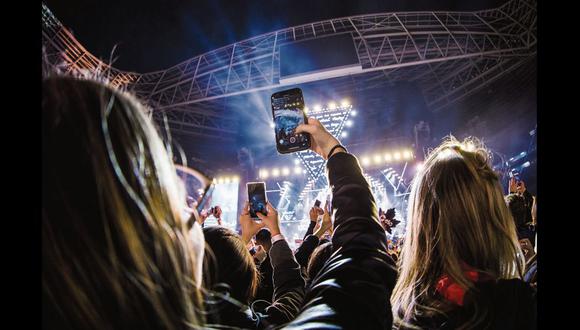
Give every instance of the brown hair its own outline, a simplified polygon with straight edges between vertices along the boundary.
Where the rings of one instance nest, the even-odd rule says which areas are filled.
[[[325,242],[327,243],[320,244],[313,252],[310,257],[307,265],[307,269],[306,274],[307,272],[308,281],[312,282],[316,276],[323,267],[328,259],[329,259],[333,252],[332,246],[332,242]]]
[[[252,256],[238,234],[228,228],[220,226],[212,226],[203,228],[204,235],[207,246],[204,260],[205,266],[205,270],[204,274],[206,286],[215,289],[215,291],[220,291],[215,285],[228,285],[227,292],[236,300],[245,304],[249,304],[255,296],[259,285],[259,273]]]
[[[195,327],[204,324],[202,300],[198,287],[201,280],[194,271],[204,258],[191,239],[204,241],[199,227],[189,233],[181,213],[185,199],[183,186],[157,132],[145,113],[144,107],[132,96],[93,80],[57,76],[43,79],[42,116],[42,241],[43,325],[52,328],[136,328],[144,329],[167,328],[178,329]]]
[[[407,230],[399,261],[399,276],[391,298],[395,325],[412,326],[416,316],[427,317],[444,311],[448,306],[436,296],[435,288],[439,278],[445,273],[465,289],[473,288],[473,284],[465,276],[460,265],[464,263],[495,278],[520,278],[524,262],[519,245],[513,220],[505,203],[498,177],[490,166],[488,153],[480,142],[470,138],[462,144],[451,136],[429,155],[422,170],[415,176],[409,201]],[[475,315],[464,327],[472,327],[481,321],[483,314]],[[482,309],[478,309],[482,313],[486,312]]]

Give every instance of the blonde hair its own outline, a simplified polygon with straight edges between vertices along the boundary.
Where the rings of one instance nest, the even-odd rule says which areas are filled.
[[[51,77],[43,80],[42,114],[43,118],[42,138],[43,148],[42,243],[43,323],[51,327],[96,329],[101,328],[180,329],[196,327],[204,323],[202,298],[198,288],[201,279],[196,277],[195,270],[204,257],[195,251],[192,239],[203,240],[200,228],[191,237],[181,213],[185,200],[184,188],[155,128],[147,117],[143,106],[133,97],[97,81],[67,77]]]
[[[470,138],[461,143],[450,136],[428,156],[422,169],[414,179],[408,207],[408,220],[405,239],[399,260],[399,274],[391,299],[395,326],[414,327],[413,323],[418,318],[435,316],[448,310],[451,306],[437,298],[435,290],[439,278],[445,273],[465,289],[472,289],[474,284],[465,277],[461,264],[466,264],[497,279],[521,278],[524,261],[517,239],[515,224],[505,203],[499,179],[490,166],[490,155],[477,139]],[[480,308],[464,326],[471,327],[481,322],[486,313],[484,308]]]

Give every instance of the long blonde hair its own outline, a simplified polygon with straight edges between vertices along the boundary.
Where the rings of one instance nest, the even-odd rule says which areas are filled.
[[[465,277],[461,264],[465,264],[496,279],[520,278],[524,262],[517,238],[515,224],[505,203],[499,179],[490,166],[489,154],[477,139],[466,139],[462,144],[451,136],[428,156],[421,171],[415,176],[409,200],[406,234],[399,262],[399,275],[391,299],[395,326],[412,327],[415,319],[443,314],[450,306],[436,298],[435,289],[439,278],[445,273],[465,289],[472,289],[474,284]],[[473,326],[482,320],[485,310],[480,308],[480,315],[473,315],[465,327]]]
[[[204,324],[202,298],[198,288],[201,280],[194,271],[204,257],[195,250],[192,239],[204,241],[200,228],[190,236],[181,212],[185,201],[184,188],[156,130],[146,115],[143,107],[134,97],[96,81],[67,77],[51,77],[43,80],[42,114],[43,118],[42,141],[43,182],[42,187],[43,324],[47,327],[100,329],[123,328],[155,329],[159,328],[176,329],[195,328]]]

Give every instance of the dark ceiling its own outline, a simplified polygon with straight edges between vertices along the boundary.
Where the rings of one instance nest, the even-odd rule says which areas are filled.
[[[104,59],[109,59],[113,48],[117,46],[115,53],[117,59],[114,66],[120,69],[142,73],[164,69],[195,56],[229,44],[279,29],[326,19],[363,14],[384,12],[429,10],[460,11],[476,10],[494,8],[505,2],[500,0],[388,0],[367,0],[349,1],[327,0],[271,0],[267,1],[249,0],[212,0],[208,1],[180,0],[44,0],[47,5],[61,22],[74,33],[75,37],[93,54]]]

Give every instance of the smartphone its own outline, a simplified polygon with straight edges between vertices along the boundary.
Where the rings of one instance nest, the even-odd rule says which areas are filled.
[[[256,213],[257,211],[267,216],[267,208],[266,189],[265,182],[247,182],[248,199],[250,206],[250,216],[254,219],[259,219]]]
[[[321,201],[317,200],[316,200],[314,204],[315,207],[320,207],[321,203]]]
[[[304,109],[305,106],[302,92],[300,88],[295,88],[275,93],[271,96],[272,115],[273,115],[277,151],[281,154],[285,154],[309,149],[311,145],[311,139],[309,134],[305,133],[296,134],[295,130],[298,125],[307,123],[307,118]]]

